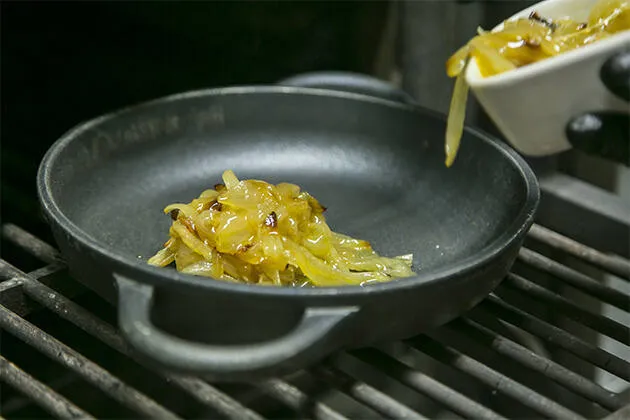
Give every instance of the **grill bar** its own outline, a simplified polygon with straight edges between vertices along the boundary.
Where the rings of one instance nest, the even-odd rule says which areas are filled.
[[[623,403],[616,394],[610,392],[591,381],[548,359],[542,357],[520,345],[489,330],[466,318],[462,318],[447,325],[446,328],[472,338],[487,345],[499,354],[517,362],[524,366],[549,378],[568,389],[595,402],[612,411],[622,407]]]
[[[252,420],[262,420],[263,417],[246,407],[242,405],[232,398],[203,381],[193,377],[185,377],[181,376],[167,375],[166,377],[179,387],[187,392],[198,401],[210,407],[216,411],[222,414],[227,418],[237,420],[245,419]]]
[[[123,382],[98,365],[33,325],[5,307],[0,304],[0,327],[46,355],[53,360],[74,371],[84,379],[97,387],[114,399],[137,412],[153,418],[168,419],[175,419],[180,418],[151,399]]]
[[[89,419],[95,418],[72,403],[49,387],[43,384],[2,356],[0,354],[0,379],[4,382],[21,391],[24,395],[28,395],[36,404],[57,418],[68,419],[76,418]]]
[[[427,420],[426,418],[373,387],[369,385],[356,380],[331,364],[326,367],[317,367],[312,370],[313,374],[318,378],[332,385],[336,388],[379,413],[388,418],[399,419]]]
[[[60,255],[56,249],[42,240],[21,228],[13,224],[5,224],[2,228],[2,235],[9,240],[46,263],[52,263],[60,260],[61,259]]]
[[[47,308],[56,312],[61,316],[123,354],[128,355],[124,342],[112,327],[101,321],[79,306],[37,281],[16,269],[13,275],[20,276],[25,291],[33,299]],[[259,415],[220,392],[206,383],[195,378],[168,376],[171,381],[194,396],[197,400],[210,406],[230,418],[237,419],[263,419]],[[350,385],[342,389],[354,398],[384,414],[390,413],[393,417],[422,419],[423,417],[379,391],[364,384],[355,381],[347,375],[345,381],[328,374],[327,379],[334,380],[338,386],[342,381],[344,385]],[[3,233],[12,238],[19,238],[21,244],[25,244],[25,248],[30,250],[29,244],[38,243],[34,250],[41,259],[47,261],[54,261],[55,250],[35,236],[29,235],[17,226],[12,226]],[[335,374],[342,375],[340,370]]]
[[[581,273],[538,253],[528,249],[522,248],[519,253],[519,260],[539,270],[547,272],[551,274],[560,280],[572,286],[622,310],[627,311],[630,309],[630,297],[619,291],[602,284],[595,280]]]
[[[517,291],[521,297],[526,296],[534,301],[547,303],[551,307],[558,313],[568,317],[596,331],[606,335],[626,345],[630,345],[630,328],[604,316],[597,315],[583,309],[566,299],[524,278],[514,274],[509,274],[502,283],[502,287],[506,287]]]
[[[630,405],[627,405],[627,406],[609,415],[602,420],[626,420],[630,418]]]
[[[263,391],[297,412],[302,414],[307,417],[312,417],[318,420],[349,420],[349,419],[321,402],[315,401],[296,387],[280,379],[271,379],[256,385]]]
[[[474,401],[428,376],[420,372],[414,370],[405,364],[388,356],[381,352],[373,349],[362,349],[351,352],[355,357],[367,364],[378,367],[389,376],[441,404],[450,410],[458,414],[467,418],[495,420],[501,420],[505,418],[493,411]]]
[[[33,271],[29,274],[32,278],[41,279],[46,277],[60,272],[66,269],[65,263],[60,262],[55,262],[40,268]],[[17,270],[18,275],[24,273],[15,267],[11,267],[12,276],[16,273],[13,269]]]
[[[577,337],[559,328],[545,322],[513,306],[494,296],[489,296],[476,310],[483,310],[495,318],[499,318],[581,358],[625,380],[630,382],[630,363],[593,345],[589,344]]]
[[[465,355],[426,336],[423,336],[406,341],[414,348],[445,364],[465,373],[496,390],[512,398],[546,417],[553,418],[571,420],[583,419],[583,417],[555,402],[470,357]]]
[[[608,391],[598,385],[502,336],[502,325],[490,322],[491,317],[526,331],[593,364],[625,380],[630,380],[630,363],[580,339],[532,314],[520,309],[516,297],[554,307],[556,312],[630,346],[630,328],[613,320],[586,310],[540,285],[511,273],[496,294],[502,297],[490,296],[465,318],[447,325],[446,330],[473,340],[504,358],[517,362],[537,375],[543,375],[576,394],[586,398],[611,411],[618,410],[605,419],[613,420],[627,418],[630,406],[624,407],[621,396]],[[115,327],[98,318],[68,298],[47,287],[49,275],[65,269],[58,252],[53,247],[15,225],[3,225],[1,235],[49,265],[27,274],[0,259],[0,276],[11,280],[0,283],[0,295],[28,295],[22,302],[37,302],[124,355],[133,358]],[[18,316],[11,302],[0,308],[0,327],[72,370],[127,407],[153,418],[176,418],[174,414],[145,395],[125,384],[113,375]],[[583,419],[580,415],[442,342],[425,336],[405,341],[415,349],[513,399],[546,417],[561,419]],[[451,411],[467,418],[484,419],[504,419],[500,414],[383,352],[373,349],[351,351],[350,356],[379,369],[387,376],[436,401]],[[323,365],[312,367],[308,372],[317,379],[333,387],[386,418],[425,419],[421,415],[388,395],[346,373],[339,358],[333,358]],[[523,248],[519,256],[520,261],[539,271],[547,272],[570,286],[626,311],[630,306],[630,296],[599,283],[590,277],[554,261],[539,253]],[[303,391],[286,380],[274,379],[252,385],[295,411],[299,416],[329,420],[347,419],[343,414],[319,400],[313,391]],[[262,416],[206,382],[193,377],[163,374],[170,384],[183,390],[204,405],[230,419],[262,420]],[[625,278],[630,274],[630,261],[596,251],[536,224],[529,233],[532,238],[585,261],[596,267]],[[0,379],[12,384],[5,374],[5,365],[23,375],[53,402],[59,404],[67,403],[79,410],[72,402],[56,398],[57,393],[0,356]],[[63,415],[46,408],[41,401],[34,401],[57,417],[72,417],[72,413]]]
[[[28,275],[13,267],[15,277],[22,281],[24,290],[29,297],[60,316],[124,355],[129,356],[129,352],[122,338],[113,327],[93,315],[75,303],[35,280]],[[170,381],[188,393],[198,401],[208,406],[231,419],[262,420],[261,416],[249,409],[205,382],[195,378],[172,375],[163,375]]]
[[[630,261],[613,255],[608,255],[592,248],[586,246],[574,240],[553,231],[540,225],[534,224],[529,232],[529,236],[541,242],[563,251],[610,273],[626,279],[630,279]]]

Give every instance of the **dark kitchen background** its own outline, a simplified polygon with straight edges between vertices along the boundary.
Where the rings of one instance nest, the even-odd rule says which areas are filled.
[[[236,1],[102,2],[2,1],[1,141],[2,221],[32,226],[36,234],[47,236],[47,230],[39,215],[34,182],[39,161],[52,142],[77,123],[131,104],[182,91],[227,85],[272,83],[295,73],[320,70],[343,70],[372,74],[402,85],[424,105],[446,112],[452,84],[444,74],[444,60],[473,33],[478,25],[488,26],[529,3],[520,1],[486,2],[437,1],[400,3],[380,1],[280,1],[248,2]]]

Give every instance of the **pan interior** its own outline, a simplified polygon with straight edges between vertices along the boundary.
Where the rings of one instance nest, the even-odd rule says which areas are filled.
[[[465,134],[458,158],[452,168],[444,168],[443,140],[445,125],[443,121],[422,112],[377,102],[321,95],[291,94],[284,92],[257,92],[253,93],[202,95],[155,103],[130,109],[70,133],[55,159],[50,161],[51,189],[56,205],[72,222],[95,240],[130,260],[145,260],[158,250],[167,238],[170,218],[161,211],[168,203],[189,201],[219,181],[223,170],[233,169],[239,178],[257,178],[272,182],[293,182],[313,194],[327,208],[326,217],[333,230],[370,241],[377,252],[388,256],[413,253],[415,270],[451,265],[476,253],[507,230],[524,206],[527,194],[525,182],[519,168],[496,147],[473,134]]]

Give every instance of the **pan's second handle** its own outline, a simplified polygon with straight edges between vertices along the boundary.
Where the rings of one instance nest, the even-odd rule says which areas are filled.
[[[322,71],[299,74],[282,80],[276,84],[283,86],[307,87],[333,90],[361,94],[411,105],[415,103],[412,97],[405,92],[389,83],[374,77],[364,74],[350,72],[332,71]]]
[[[115,275],[118,286],[118,317],[122,334],[134,351],[152,363],[171,371],[192,373],[223,381],[245,381],[278,374],[294,367],[302,367],[316,362],[334,349],[334,345],[329,338],[343,321],[358,311],[356,307],[318,308],[310,308],[305,311],[299,324],[285,336],[267,342],[244,345],[208,345],[185,340],[162,331],[152,323],[150,315],[155,287],[134,281],[119,275]]]

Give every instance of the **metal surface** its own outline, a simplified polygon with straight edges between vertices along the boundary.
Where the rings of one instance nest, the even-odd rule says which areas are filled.
[[[481,310],[485,312],[485,317],[498,317],[502,320],[520,328],[525,331],[545,340],[549,343],[565,350],[596,366],[606,370],[624,380],[630,381],[630,363],[591,344],[547,322],[543,321],[520,309],[494,296],[491,296],[472,312],[473,319]]]
[[[560,405],[538,393],[503,375],[495,370],[460,352],[436,342],[426,337],[422,337],[410,341],[414,347],[436,359],[448,364],[461,371],[475,378],[496,390],[517,400],[524,405],[547,417],[562,419],[574,419],[582,417],[571,410]]]
[[[308,395],[295,386],[278,379],[271,379],[256,385],[267,394],[281,401],[298,413],[311,414],[319,419],[326,420],[348,420],[348,418],[318,401],[317,398],[313,398]]]
[[[549,273],[559,280],[582,291],[622,310],[630,309],[630,297],[621,292],[603,284],[592,278],[557,262],[550,258],[546,257],[528,249],[522,249],[519,253],[519,260],[535,268],[539,271]]]
[[[614,410],[621,408],[623,404],[620,398],[615,394],[606,390],[600,386],[560,365],[539,355],[516,343],[464,318],[451,323],[445,328],[473,338],[477,341],[485,343],[498,355],[505,356],[511,360],[545,376],[577,394],[585,397],[609,409]]]
[[[395,418],[421,420],[425,420],[426,418],[412,410],[375,388],[364,383],[358,382],[353,378],[334,366],[329,365],[327,366],[320,366],[313,368],[315,376],[320,378],[355,399],[359,402],[366,405],[387,418]]]
[[[583,308],[564,297],[517,275],[510,274],[503,283],[504,287],[498,292],[500,296],[505,298],[508,302],[517,301],[521,298],[525,300],[531,300],[551,307],[555,311],[594,330],[606,335],[617,340],[622,343],[628,343],[630,339],[630,327],[622,324],[614,320],[592,312]],[[516,292],[519,296],[514,296],[512,292]]]
[[[222,418],[258,420],[264,418],[310,417],[317,419],[370,418],[434,418],[436,413],[423,406],[408,405],[419,397],[405,400],[400,395],[365,381],[351,366],[351,362],[370,367],[378,376],[395,382],[434,401],[449,412],[465,418],[484,419],[520,418],[531,409],[529,417],[542,416],[555,419],[604,418],[612,420],[624,418],[630,406],[628,401],[567,368],[532,351],[500,332],[497,321],[513,325],[538,337],[547,345],[564,349],[587,363],[601,367],[623,379],[630,379],[629,363],[579,338],[533,311],[520,298],[549,299],[558,314],[572,317],[578,322],[623,338],[622,333],[609,319],[589,312],[545,287],[511,274],[503,286],[466,316],[426,335],[407,340],[405,356],[381,349],[363,349],[338,355],[300,375],[321,387],[311,387],[289,377],[245,385],[252,392],[259,390],[256,398],[245,403],[240,392],[223,390],[194,377],[167,376],[166,388],[186,393],[204,408]],[[161,405],[158,399],[153,399],[15,313],[13,304],[29,309],[25,316],[35,315],[44,308],[54,316],[65,320],[126,357],[130,356],[127,347],[114,327],[59,291],[72,279],[55,280],[51,273],[65,271],[52,247],[13,224],[2,228],[3,236],[11,245],[24,250],[41,260],[44,267],[26,274],[5,260],[0,260],[0,291],[3,331],[17,337],[24,345],[38,350],[80,377],[93,382],[105,398],[114,398],[138,415],[164,418],[185,415]],[[84,409],[82,400],[60,397],[55,382],[43,382],[23,370],[20,364],[13,361],[3,354],[0,359],[0,380],[7,386],[28,395],[28,399],[56,418],[100,416],[98,412]],[[594,251],[536,225],[531,238],[553,245],[555,250],[591,260]],[[559,399],[544,386],[545,381],[556,383],[575,396],[598,404],[596,411],[582,411],[567,400]],[[459,375],[455,378],[435,375],[414,362],[418,356],[431,358]],[[337,392],[369,411],[355,412],[327,401],[326,394]],[[459,386],[467,380],[485,387],[492,399],[478,399]],[[282,415],[264,411],[255,401],[273,399],[282,407]],[[508,372],[505,364],[493,365],[491,361],[501,358],[531,376],[525,377]],[[2,299],[7,293],[15,293],[29,302],[26,306],[17,299]],[[506,406],[491,404],[500,396],[512,402]],[[470,342],[479,347],[489,360],[474,353]],[[16,413],[0,411],[4,417],[11,418]],[[516,302],[512,290],[520,291]],[[626,260],[615,257],[615,261],[627,264]],[[40,276],[46,279],[48,286],[40,282]],[[17,404],[3,404],[0,410]]]
[[[12,363],[0,355],[0,380],[27,395],[31,395],[34,402],[58,418],[77,418],[90,419],[95,418],[82,410],[52,389],[34,378]]]
[[[630,261],[614,255],[606,254],[585,246],[578,242],[544,227],[535,224],[530,230],[529,235],[532,238],[549,245],[555,248],[560,249],[568,254],[576,257],[596,267],[625,279],[630,279]]]
[[[114,399],[128,406],[139,413],[150,417],[174,419],[178,417],[145,395],[124,383],[88,359],[42,331],[5,307],[0,306],[0,327],[45,354],[53,360],[76,372],[87,381],[106,392]]]
[[[377,366],[393,378],[426,396],[449,407],[452,411],[466,418],[472,418],[493,420],[497,420],[505,418],[471,399],[470,399],[456,391],[423,373],[415,370],[405,364],[374,349],[366,349],[354,352],[354,355],[366,363],[372,365]]]

